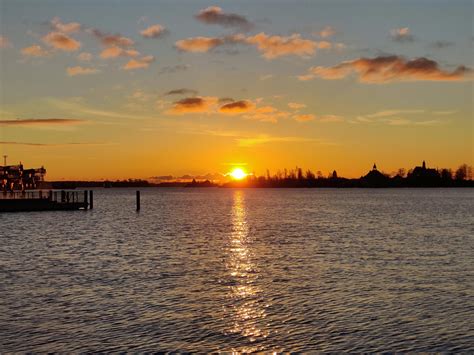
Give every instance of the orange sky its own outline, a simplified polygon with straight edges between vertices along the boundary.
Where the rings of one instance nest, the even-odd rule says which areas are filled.
[[[463,163],[474,165],[473,126],[473,75],[472,1],[434,2],[427,8],[423,1],[381,3],[370,1],[347,3],[342,7],[330,2],[239,2],[168,2],[126,1],[112,7],[106,1],[82,2],[48,0],[41,4],[23,0],[1,1],[0,44],[0,150],[11,164],[21,161],[28,167],[46,166],[48,180],[149,178],[153,176],[224,174],[236,166],[258,174],[297,166],[326,174],[336,169],[340,176],[358,177],[366,173],[375,161],[381,171],[391,173],[400,168],[411,168],[425,160],[429,166],[455,168]]]

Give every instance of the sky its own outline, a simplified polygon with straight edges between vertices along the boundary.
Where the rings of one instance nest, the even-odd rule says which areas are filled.
[[[463,163],[474,165],[473,75],[474,59],[473,0],[405,0],[248,1],[54,0],[0,0],[0,153],[8,156],[8,164],[22,162],[28,167],[46,166],[48,180],[73,179],[115,179],[189,175],[224,174],[237,166],[258,174],[296,166],[327,174],[335,169],[339,176],[358,177],[367,173],[375,161],[380,170],[389,173],[402,168],[409,169],[426,160],[428,167],[455,168]]]

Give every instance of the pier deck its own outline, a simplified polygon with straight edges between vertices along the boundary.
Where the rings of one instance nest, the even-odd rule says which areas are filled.
[[[89,207],[87,191],[67,191],[63,190],[59,191],[47,190],[49,191],[39,190],[34,191],[16,192],[6,192],[0,193],[0,212],[42,211],[65,210],[73,210],[86,209]]]

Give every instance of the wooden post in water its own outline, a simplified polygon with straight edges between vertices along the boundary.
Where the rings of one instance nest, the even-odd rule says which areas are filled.
[[[89,193],[89,201],[90,199],[89,204],[90,202],[89,206],[91,206],[88,208],[93,209],[93,204],[94,206],[93,199],[93,190],[90,190]]]
[[[136,211],[140,211],[140,191],[136,191]]]
[[[88,204],[88,193],[86,189],[84,192],[84,196],[85,210],[87,210]]]

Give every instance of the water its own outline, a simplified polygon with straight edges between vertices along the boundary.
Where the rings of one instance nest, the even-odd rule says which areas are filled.
[[[0,351],[173,351],[352,351],[356,352],[391,351],[474,351],[474,189],[338,189],[183,189],[142,189],[142,211],[136,214],[134,189],[95,190],[95,209],[90,211],[0,214]]]

